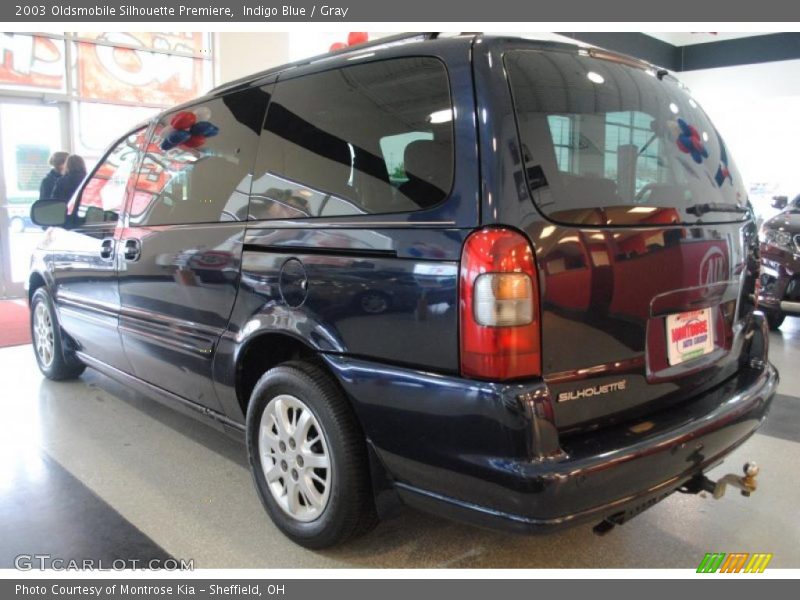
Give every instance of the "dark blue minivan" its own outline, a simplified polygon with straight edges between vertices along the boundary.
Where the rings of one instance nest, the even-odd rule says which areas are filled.
[[[628,57],[565,45],[478,35],[414,35],[387,39],[256,74],[163,114],[117,139],[68,204],[41,200],[31,209],[34,222],[51,227],[33,258],[29,286],[35,355],[43,374],[55,380],[74,378],[89,366],[246,440],[256,488],[271,519],[294,541],[314,549],[345,542],[403,503],[476,524],[536,533],[579,522],[621,523],[672,493],[716,489],[704,474],[753,433],[765,417],[779,377],[767,359],[767,324],[754,305],[759,245],[741,178],[720,134],[687,90],[669,74]],[[756,470],[753,465],[737,484],[749,491]]]

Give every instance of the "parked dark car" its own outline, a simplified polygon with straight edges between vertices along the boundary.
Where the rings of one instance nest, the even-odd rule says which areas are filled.
[[[800,316],[800,194],[788,203],[786,197],[776,198],[783,211],[764,223],[761,230],[761,262],[760,287],[758,299],[759,307],[765,314],[771,329],[776,330],[781,326],[787,316]]]
[[[476,35],[444,38],[391,39],[264,72],[216,89],[195,102],[168,111],[117,140],[68,205],[40,201],[32,211],[37,222],[52,226],[33,260],[29,288],[36,359],[48,379],[72,379],[89,366],[246,440],[256,488],[268,513],[283,532],[302,545],[319,548],[355,537],[402,503],[477,524],[535,533],[581,522],[621,523],[677,490],[696,493],[714,484],[703,475],[760,427],[779,379],[767,358],[767,325],[754,306],[759,244],[740,176],[716,128],[672,76],[626,57],[564,45]]]

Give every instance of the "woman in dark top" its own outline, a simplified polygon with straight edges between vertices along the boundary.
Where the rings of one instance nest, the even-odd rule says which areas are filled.
[[[52,154],[48,162],[52,168],[49,173],[45,176],[40,185],[40,194],[39,199],[44,200],[52,198],[55,185],[63,174],[66,161],[69,155],[67,152],[60,151]]]
[[[86,176],[86,168],[83,158],[77,155],[70,155],[66,161],[66,166],[64,175],[57,181],[54,188],[52,197],[59,200],[68,201]]]

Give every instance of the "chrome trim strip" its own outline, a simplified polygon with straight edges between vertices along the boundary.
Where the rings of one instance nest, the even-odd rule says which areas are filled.
[[[334,229],[338,228],[359,229],[381,227],[395,229],[411,229],[417,227],[456,227],[456,221],[422,221],[404,222],[382,221],[353,221],[321,222],[319,218],[305,220],[299,221],[273,220],[247,221],[247,231],[259,231],[267,229]]]
[[[59,307],[59,312],[61,316],[67,313],[72,316],[86,321],[90,321],[101,326],[106,327],[113,326],[117,321],[117,315],[110,315],[104,312],[96,311],[98,313],[110,317],[114,322],[113,324],[108,321],[102,319],[96,314],[91,313],[74,306],[65,304]]]
[[[149,332],[145,332],[134,327],[126,326],[121,321],[118,327],[119,331],[148,341],[165,348],[191,355],[206,358],[212,355],[215,344],[212,340],[205,345],[201,346],[179,341],[175,339]]]
[[[120,317],[128,318],[135,321],[139,321],[147,323],[151,325],[176,328],[205,334],[211,337],[217,338],[222,335],[224,329],[206,325],[192,321],[180,319],[154,311],[137,307],[137,308],[123,305],[120,309]]]
[[[120,311],[120,306],[108,302],[92,299],[80,294],[59,289],[56,293],[56,303],[61,302],[65,304],[69,304],[77,308],[88,309],[103,313],[107,313],[116,318]]]
[[[56,305],[60,308],[65,308],[69,307],[74,310],[93,311],[114,319],[119,316],[119,308],[105,302],[98,302],[84,299],[83,297],[75,296],[67,297],[59,293],[56,299]]]

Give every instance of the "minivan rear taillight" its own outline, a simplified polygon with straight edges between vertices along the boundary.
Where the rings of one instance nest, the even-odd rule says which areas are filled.
[[[460,276],[460,358],[462,375],[481,379],[502,380],[541,376],[540,325],[538,283],[533,251],[526,238],[518,232],[502,228],[487,228],[475,232],[468,237],[463,247]]]

